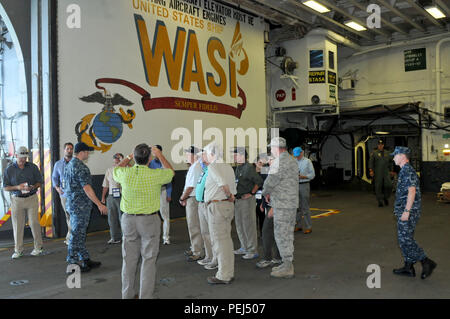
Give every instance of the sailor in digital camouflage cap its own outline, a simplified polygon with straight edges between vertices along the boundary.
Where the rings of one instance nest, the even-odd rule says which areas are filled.
[[[421,215],[421,199],[420,180],[414,168],[410,165],[409,160],[411,152],[409,148],[402,146],[397,146],[391,155],[394,156],[394,160],[395,164],[401,167],[398,177],[396,196],[394,207],[394,213],[397,219],[398,241],[405,262],[404,267],[393,270],[394,274],[415,277],[415,270],[413,265],[418,261],[421,261],[423,268],[421,278],[424,279],[431,275],[432,271],[436,267],[436,263],[427,257],[423,249],[419,247],[414,238],[415,229]]]

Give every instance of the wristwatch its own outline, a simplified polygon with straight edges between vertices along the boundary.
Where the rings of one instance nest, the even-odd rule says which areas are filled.
[[[129,160],[131,160],[131,158],[128,154],[126,158]]]
[[[410,210],[411,209],[406,209],[405,207],[404,212],[408,212],[409,214]]]

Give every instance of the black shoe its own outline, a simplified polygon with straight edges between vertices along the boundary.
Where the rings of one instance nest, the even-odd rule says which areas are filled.
[[[435,268],[436,268],[437,264],[433,261],[428,258],[425,258],[425,259],[420,262],[422,262],[423,270],[421,275],[421,279],[424,279],[430,276]]]
[[[413,263],[406,263],[405,261],[405,264],[403,268],[395,269],[393,271],[394,274],[407,276],[410,277],[415,277],[415,270],[413,266]]]
[[[69,275],[75,273],[76,269],[71,269],[73,270],[69,271],[69,266],[74,265],[79,266],[77,267],[81,267],[76,263],[69,263],[67,268],[66,270],[66,274]]]
[[[389,202],[386,198],[384,201],[384,205],[387,206],[389,205]]]
[[[100,267],[101,263],[102,262],[99,262],[93,261],[89,259],[85,261],[81,264],[84,265],[85,265],[89,267],[90,268],[96,268]]]
[[[383,207],[383,205],[382,201],[378,201],[378,207]]]
[[[87,263],[83,262],[80,266],[80,270],[82,273],[87,272],[89,272],[91,269],[92,268],[88,266]]]

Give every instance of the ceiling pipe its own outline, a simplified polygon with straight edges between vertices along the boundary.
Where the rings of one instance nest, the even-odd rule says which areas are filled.
[[[361,51],[362,50],[361,46],[350,40],[332,31],[327,30],[322,28],[315,28],[317,29],[313,29],[307,33],[307,36],[324,36],[337,43],[344,45],[353,49],[357,51]]]
[[[436,60],[435,64],[436,68],[435,73],[436,71],[436,111],[442,114],[444,113],[443,106],[442,108],[441,101],[441,74],[443,71],[441,70],[440,57],[440,52],[442,44],[446,42],[450,42],[450,38],[446,38],[439,40],[436,45],[436,50],[435,57],[436,55]],[[442,124],[442,120],[438,121]]]
[[[416,39],[399,41],[391,44],[386,44],[377,46],[369,47],[368,49],[358,52],[355,53],[351,56],[356,56],[376,51],[395,47],[411,45],[416,44],[422,44],[428,42],[436,41],[439,38],[446,36],[448,37],[450,35],[450,32],[439,34]]]

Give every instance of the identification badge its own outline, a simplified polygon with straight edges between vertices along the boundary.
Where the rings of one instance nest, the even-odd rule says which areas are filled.
[[[203,172],[199,178],[197,184],[200,184],[202,180],[205,173]]]
[[[21,190],[22,195],[23,194],[27,194],[31,192],[25,190]],[[29,186],[28,183],[25,183],[27,187]]]
[[[121,194],[120,192],[120,188],[113,188],[112,191],[113,198],[120,198]]]
[[[259,192],[255,194],[255,198],[259,200],[262,199],[262,194],[263,193]]]

